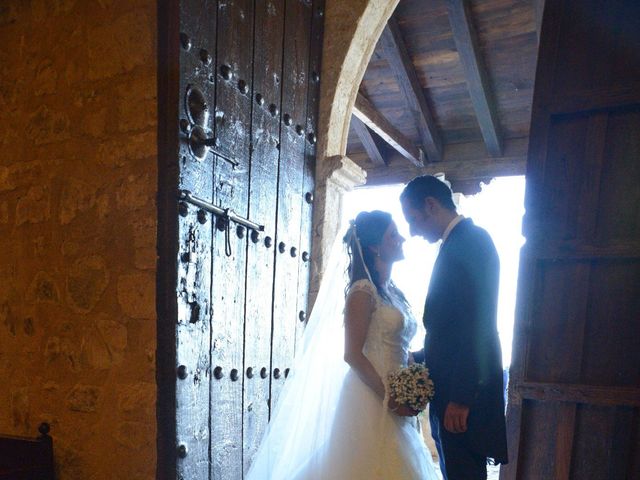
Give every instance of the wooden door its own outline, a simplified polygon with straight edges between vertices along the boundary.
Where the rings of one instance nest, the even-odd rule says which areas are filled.
[[[293,358],[296,340],[304,326],[309,276],[310,228],[314,182],[316,113],[319,95],[320,48],[322,37],[323,4],[322,0],[167,0],[159,2],[159,144],[160,148],[158,302],[158,478],[239,480],[249,467]]]
[[[534,98],[527,175],[525,234],[527,241],[522,252],[514,349],[507,415],[510,463],[502,469],[501,479],[640,479],[640,3],[636,0],[559,0],[546,2]]]

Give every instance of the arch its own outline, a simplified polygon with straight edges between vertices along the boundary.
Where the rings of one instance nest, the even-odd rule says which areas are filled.
[[[345,155],[351,114],[359,87],[376,44],[388,20],[400,0],[328,0],[326,4],[323,59],[323,74],[319,111],[319,142],[318,157],[320,162],[327,158]]]

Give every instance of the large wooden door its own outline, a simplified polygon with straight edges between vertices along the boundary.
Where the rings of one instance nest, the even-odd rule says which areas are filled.
[[[509,389],[508,428],[510,463],[502,469],[502,479],[533,479],[619,480],[640,478],[640,3],[636,0],[559,0],[546,2],[534,98],[527,176],[525,231],[526,243],[522,253],[513,359]]]
[[[159,2],[159,142],[160,146],[158,304],[158,478],[240,480],[248,468],[288,372],[295,350],[295,342],[304,326],[309,276],[310,228],[314,181],[316,112],[319,95],[320,48],[322,36],[323,0],[167,0]]]

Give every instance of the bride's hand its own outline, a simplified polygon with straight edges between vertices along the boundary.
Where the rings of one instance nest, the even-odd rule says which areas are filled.
[[[398,416],[407,417],[416,416],[419,412],[416,411],[407,406],[398,404],[394,398],[390,396],[388,403],[388,408]]]

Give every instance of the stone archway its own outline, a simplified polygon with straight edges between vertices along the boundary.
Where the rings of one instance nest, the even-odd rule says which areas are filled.
[[[366,177],[364,171],[345,156],[350,120],[358,89],[376,44],[388,20],[400,0],[327,0],[325,10],[325,25],[322,64],[322,80],[318,132],[318,151],[316,173],[317,180],[314,219],[314,271],[311,292],[315,292],[317,281],[323,270],[323,254],[329,250],[340,226],[341,198],[343,193],[364,182]]]

